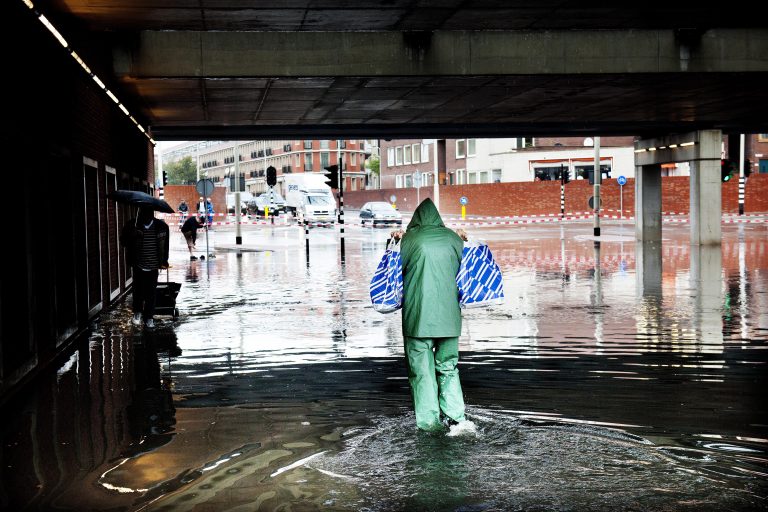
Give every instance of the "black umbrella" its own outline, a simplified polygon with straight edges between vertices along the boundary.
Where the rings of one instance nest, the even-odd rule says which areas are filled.
[[[126,203],[137,206],[150,208],[153,210],[166,213],[174,213],[173,209],[166,201],[154,197],[144,192],[128,190],[116,190],[108,194],[108,197],[118,202]]]

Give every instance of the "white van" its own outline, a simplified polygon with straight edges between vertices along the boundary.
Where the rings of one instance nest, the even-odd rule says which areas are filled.
[[[283,175],[283,182],[285,194],[286,210],[296,216],[301,214],[307,222],[322,222],[335,223],[337,213],[336,202],[331,189],[327,184],[327,176],[320,174],[312,174],[303,173]]]

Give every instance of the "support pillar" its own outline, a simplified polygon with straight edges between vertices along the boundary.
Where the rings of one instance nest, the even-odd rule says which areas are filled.
[[[721,175],[721,157],[722,135],[720,130],[708,130],[698,132],[698,158],[690,163],[690,241],[691,245],[709,245],[721,243],[722,190]]]
[[[636,240],[643,242],[661,242],[662,223],[661,214],[661,164],[636,166],[635,189],[635,204]]]

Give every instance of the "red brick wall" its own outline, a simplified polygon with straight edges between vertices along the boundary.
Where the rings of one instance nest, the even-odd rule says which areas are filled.
[[[441,213],[456,214],[461,212],[459,197],[464,196],[468,197],[467,214],[500,216],[560,214],[560,182],[546,181],[449,186],[440,186]],[[417,205],[416,188],[403,188],[345,192],[345,205],[356,209],[369,201],[388,201],[391,195],[397,196],[397,206],[402,211],[413,211]],[[689,212],[689,177],[662,177],[662,212]],[[768,212],[768,175],[753,175],[747,181],[745,212]],[[593,193],[593,187],[587,180],[574,180],[565,186],[566,212],[588,212],[588,199]],[[601,191],[603,209],[618,210],[622,193],[615,179],[603,180]],[[738,212],[737,194],[738,181],[734,180],[723,184],[723,212]],[[629,179],[623,190],[623,207],[625,214],[634,215],[634,179]],[[432,196],[433,186],[420,188],[420,200]]]
[[[198,200],[200,196],[193,185],[167,185],[164,189],[164,198],[175,211],[183,198],[185,199],[191,211],[195,210]],[[213,204],[215,213],[227,213],[226,202],[226,187],[214,187],[214,191],[211,197]],[[216,220],[220,220],[217,215]]]

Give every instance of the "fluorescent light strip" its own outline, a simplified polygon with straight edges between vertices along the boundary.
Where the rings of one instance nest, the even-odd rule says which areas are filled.
[[[62,35],[51,23],[44,15],[35,10],[34,3],[30,0],[22,0],[27,7],[32,10],[39,20],[53,35],[65,49],[67,49],[70,55],[96,83],[118,106],[130,119],[137,127],[149,140],[154,146],[156,143],[146,131],[136,120],[122,103],[118,99],[92,71],[88,65],[84,61],[75,51],[70,48],[67,41]]]
[[[68,43],[53,25],[52,25],[43,14],[39,15],[39,19],[46,27],[56,38],[62,45],[63,47],[68,48]]]
[[[692,146],[696,144],[696,142],[688,142],[684,143],[682,143],[681,142],[680,147],[683,147]]]

